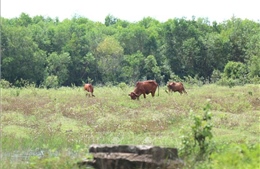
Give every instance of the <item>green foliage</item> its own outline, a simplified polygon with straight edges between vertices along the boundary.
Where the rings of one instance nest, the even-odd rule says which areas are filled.
[[[204,109],[204,114],[202,118],[197,116],[194,116],[194,124],[192,127],[192,132],[195,140],[199,145],[201,155],[202,153],[203,155],[206,151],[208,147],[208,142],[213,136],[212,133],[212,124],[210,123],[211,117],[211,113],[209,112],[210,108],[210,106],[208,103]],[[205,140],[208,139],[210,139],[209,140]]]
[[[255,76],[252,78],[250,78],[250,83],[255,84],[260,84],[260,77],[259,76]]]
[[[157,64],[157,62],[154,56],[153,55],[149,55],[144,61],[144,68],[145,74],[147,79],[156,79],[160,81],[161,80],[160,75],[161,74],[160,69]]]
[[[260,52],[259,48],[260,44],[259,23],[234,17],[222,23],[215,23],[211,24],[207,18],[193,18],[189,20],[185,18],[174,18],[162,23],[151,17],[147,17],[135,23],[131,23],[109,15],[105,19],[105,23],[95,22],[83,17],[78,16],[60,21],[56,18],[45,17],[41,16],[30,17],[28,14],[22,13],[18,18],[6,19],[1,17],[1,41],[2,53],[1,62],[2,78],[13,84],[16,80],[24,79],[39,86],[45,80],[47,76],[57,76],[59,81],[59,85],[66,86],[73,84],[79,86],[82,82],[89,77],[97,84],[104,84],[109,81],[114,84],[122,82],[129,84],[135,83],[136,81],[147,78],[155,79],[161,84],[168,82],[172,73],[181,78],[179,81],[183,80],[187,77],[196,78],[206,83],[209,81],[210,77],[215,78],[215,70],[223,71],[227,79],[239,79],[239,84],[252,83],[259,83],[259,59]],[[228,61],[240,63],[243,65],[227,65]],[[227,64],[226,71],[223,69]],[[214,82],[219,79],[213,79]]]
[[[214,168],[227,168],[246,169],[244,168],[251,169],[255,169],[259,167],[260,159],[259,160],[260,152],[260,145],[258,144],[252,145],[252,146],[244,144],[236,144],[232,144],[223,146],[218,152],[214,152],[210,155],[211,161],[210,165],[207,167]]]
[[[179,82],[183,82],[183,79],[182,79],[177,75],[175,73],[171,73],[170,76],[169,82],[170,81]]]
[[[216,70],[213,70],[211,77],[211,81],[212,83],[216,83],[217,81],[221,79],[221,72],[220,71],[215,69]]]
[[[237,62],[229,61],[226,65],[224,69],[223,75],[222,73],[221,75],[221,79],[218,80],[217,83],[219,85],[233,87],[239,85],[243,85],[249,82],[247,75],[248,74],[246,65],[240,62]]]
[[[59,85],[59,81],[57,76],[51,75],[52,76],[47,76],[43,84],[45,86],[43,87],[50,88],[57,88]]]
[[[118,87],[122,89],[123,90],[125,90],[127,88],[127,84],[123,82],[122,82],[118,84]]]
[[[110,26],[116,24],[116,23],[118,19],[111,15],[107,15],[109,16],[106,16],[105,20],[105,24],[106,26]]]
[[[260,57],[258,56],[254,56],[250,59],[248,69],[249,67],[249,76],[252,78],[256,77],[260,77]]]
[[[32,82],[32,84],[29,80],[23,79],[22,78],[20,79],[15,81],[14,84],[16,87],[26,87],[24,88],[31,87],[35,87],[35,83]]]
[[[68,79],[69,75],[68,70],[68,66],[71,62],[71,56],[70,58],[69,53],[64,53],[59,55],[55,52],[53,53],[51,53],[49,57],[48,55],[47,62],[47,64],[46,71],[48,75],[57,76],[59,84],[59,85],[63,85],[66,80]]]
[[[12,84],[6,80],[5,79],[1,79],[0,82],[0,88],[8,88],[12,86]]]
[[[98,70],[101,72],[103,79],[104,82],[116,82],[117,78],[118,73],[119,75],[120,70],[119,66],[123,58],[123,49],[118,41],[114,38],[110,36],[108,37],[107,37],[97,46],[97,50]]]
[[[66,154],[59,157],[50,155],[49,154],[45,154],[44,156],[40,158],[35,156],[30,158],[29,164],[29,168],[34,169],[42,168],[49,169],[58,168],[62,168],[67,169],[76,168],[76,164],[74,163],[73,159],[69,158]]]
[[[121,76],[122,80],[127,81],[125,82],[131,83],[135,82],[140,79],[143,74],[142,73],[144,62],[144,58],[143,54],[139,51],[137,51],[137,52],[131,55],[124,55],[124,57],[122,63],[122,71]]]
[[[202,86],[204,82],[203,79],[204,81],[203,77],[199,78],[198,75],[195,75],[194,78],[190,76],[184,76],[185,82],[190,83],[188,84],[195,85]]]
[[[189,131],[183,136],[182,137],[182,148],[181,146],[180,151],[181,157],[182,157],[188,160],[194,157],[195,155],[195,160],[194,162],[206,159],[211,152],[212,151],[210,145],[211,144],[210,140],[211,140],[213,136],[212,131],[212,126],[210,108],[210,104],[208,103],[203,109],[204,113],[203,116],[196,115],[192,115],[193,124],[191,127],[191,132]]]
[[[238,85],[239,85],[239,84],[238,80],[229,79],[224,77],[222,77],[219,81],[218,80],[216,84],[223,86],[229,86],[230,88],[235,86]]]
[[[226,65],[224,69],[224,75],[223,73],[224,77],[225,77],[229,79],[240,79],[245,76],[247,75],[246,65],[242,64],[244,63],[238,62],[229,61]]]

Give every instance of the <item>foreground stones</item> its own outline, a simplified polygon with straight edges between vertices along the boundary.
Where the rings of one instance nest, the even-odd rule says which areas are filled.
[[[93,154],[93,160],[86,160],[76,163],[81,167],[91,166],[96,169],[177,169],[182,168],[184,164],[178,157],[178,153],[177,149],[173,148],[168,148],[156,146],[152,146],[138,145],[137,146],[131,145],[91,145],[89,149],[89,153]]]

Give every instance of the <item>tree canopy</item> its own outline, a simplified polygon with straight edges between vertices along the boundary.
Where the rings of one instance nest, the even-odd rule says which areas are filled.
[[[1,27],[1,49],[2,54],[1,61],[2,78],[13,84],[22,79],[40,85],[46,84],[46,82],[55,77],[58,86],[79,85],[90,80],[97,84],[103,84],[108,83],[117,84],[121,82],[132,83],[144,79],[154,79],[161,83],[165,83],[171,79],[171,74],[181,78],[190,77],[201,77],[210,81],[212,76],[216,71],[223,72],[223,76],[233,78],[241,75],[259,79],[260,74],[259,66],[260,50],[260,23],[246,19],[243,20],[239,18],[233,17],[221,23],[214,22],[210,23],[206,18],[194,18],[191,20],[184,18],[174,18],[164,22],[160,22],[150,17],[144,18],[137,22],[132,23],[109,15],[105,18],[104,24],[99,22],[95,22],[83,17],[75,17],[61,21],[47,17],[39,16],[31,17],[23,12],[20,17],[11,19],[1,18],[2,22]],[[241,72],[236,73],[236,70]]]

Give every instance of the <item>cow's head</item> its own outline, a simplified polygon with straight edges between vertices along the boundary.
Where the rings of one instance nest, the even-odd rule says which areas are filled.
[[[138,97],[136,93],[132,92],[129,94],[128,95],[132,98],[130,99],[134,100]]]

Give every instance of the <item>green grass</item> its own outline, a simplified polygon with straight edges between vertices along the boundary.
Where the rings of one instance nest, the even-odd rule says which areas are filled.
[[[25,88],[21,89],[17,88],[1,89],[1,103],[2,107],[1,122],[1,140],[2,158],[0,167],[5,168],[36,168],[71,168],[73,164],[87,155],[89,144],[144,144],[166,146],[180,148],[182,136],[185,132],[190,132],[190,128],[193,122],[190,117],[191,112],[198,115],[202,114],[204,105],[209,102],[211,106],[213,129],[213,140],[217,145],[244,144],[250,144],[259,145],[260,89],[260,85],[254,85],[239,86],[231,88],[212,85],[206,85],[201,87],[191,86],[187,88],[188,95],[179,95],[179,93],[174,93],[168,94],[164,91],[164,87],[160,87],[160,95],[153,98],[149,94],[145,100],[141,95],[139,101],[132,101],[128,95],[133,89],[133,87],[127,87],[122,89],[118,87],[95,87],[94,93],[96,97],[86,97],[82,88],[72,88],[64,87],[57,90],[53,89]],[[14,156],[25,152],[43,150],[49,152],[40,158],[36,155],[25,160],[19,158],[13,159]],[[209,165],[211,162],[204,162]],[[12,154],[8,156],[5,154]]]

